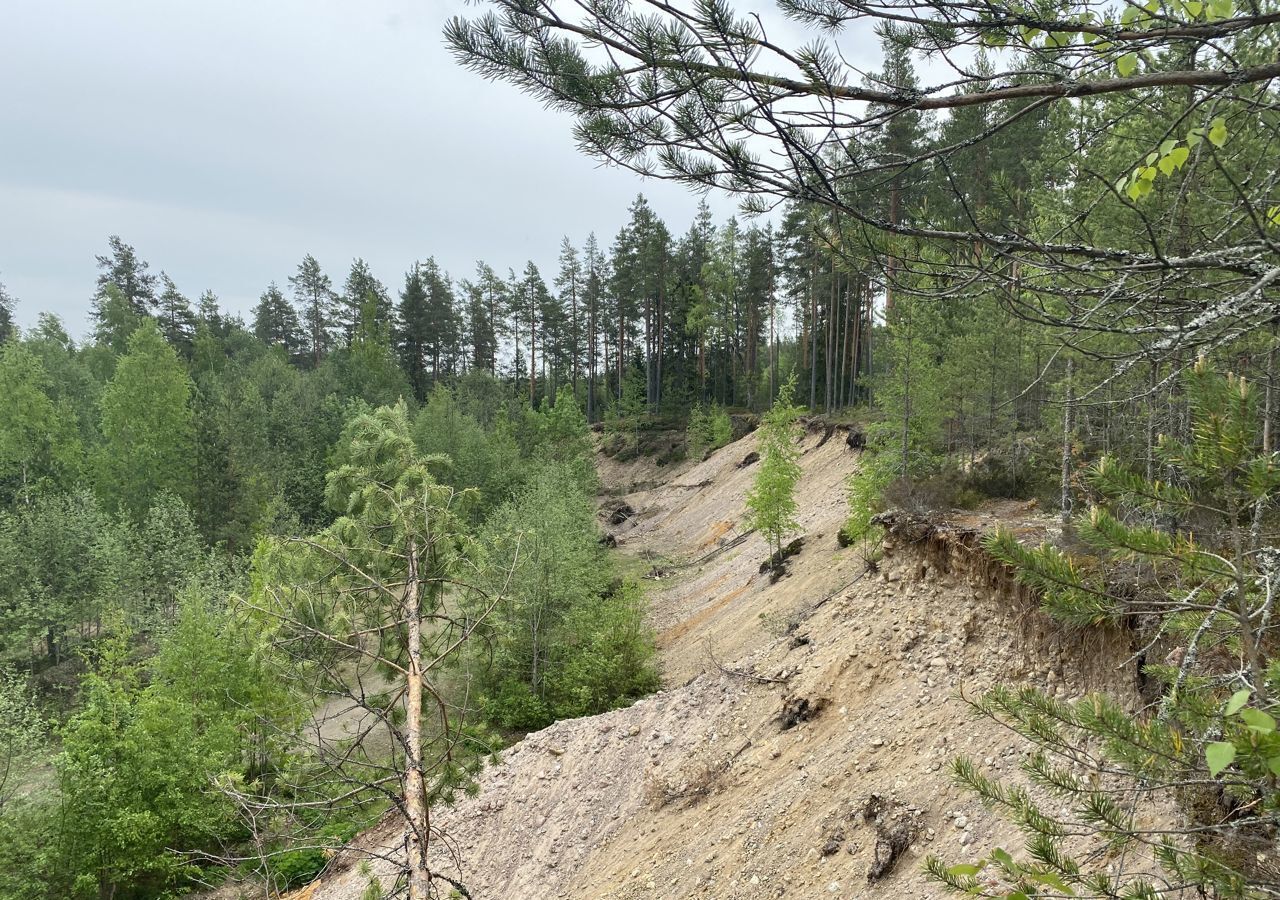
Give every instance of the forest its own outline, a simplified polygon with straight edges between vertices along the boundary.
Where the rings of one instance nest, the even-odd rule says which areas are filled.
[[[419,900],[465,889],[429,869],[429,808],[471,788],[484,762],[529,730],[629,704],[661,684],[641,579],[600,540],[595,457],[653,454],[652,433],[678,436],[661,466],[699,459],[756,424],[765,457],[747,505],[778,561],[794,524],[798,418],[851,425],[863,444],[841,541],[874,568],[886,508],[925,516],[1008,498],[1027,502],[1063,524],[1063,544],[1031,548],[1000,530],[986,546],[1072,628],[1128,623],[1147,645],[1134,654],[1155,698],[1137,717],[1103,695],[1068,703],[1030,690],[998,689],[972,703],[1037,748],[1022,773],[1039,796],[957,759],[955,779],[1019,825],[1027,846],[927,864],[940,889],[1004,898],[1280,897],[1273,847],[1280,812],[1276,642],[1277,314],[1280,100],[1273,87],[1280,11],[1232,0],[1044,4],[780,0],[778,12],[813,41],[788,50],[728,3],[586,0],[575,19],[547,0],[491,0],[444,29],[459,64],[570,114],[579,149],[605,163],[741,198],[744,215],[716,222],[705,202],[691,222],[667,223],[638,195],[615,236],[563,238],[555,273],[478,264],[470,274],[408,259],[403,277],[307,255],[242,316],[177,284],[118,235],[105,241],[84,341],[0,288],[0,897],[166,897],[252,873],[279,891],[307,883],[342,844],[395,806],[409,822],[397,895]],[[1139,820],[1126,803],[1158,791],[1179,814],[1175,828]],[[876,38],[876,67],[850,63],[840,36],[858,28]],[[1109,852],[1077,855],[1068,838],[1096,836]],[[1125,866],[1133,845],[1150,852],[1158,871]]]

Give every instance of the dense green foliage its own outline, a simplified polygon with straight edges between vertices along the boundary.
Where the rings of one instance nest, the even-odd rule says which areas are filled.
[[[762,461],[747,507],[776,554],[797,526],[796,409],[856,419],[868,445],[852,484],[849,536],[871,538],[871,514],[889,504],[926,512],[998,497],[1040,498],[1068,517],[1083,496],[1103,502],[1078,528],[1089,554],[1024,550],[1005,537],[994,546],[1075,626],[1138,616],[1182,659],[1145,667],[1167,693],[1155,716],[1136,721],[1106,697],[1069,705],[1031,693],[995,692],[979,709],[1074,760],[1081,744],[1099,745],[1122,790],[1167,791],[1201,835],[1193,847],[1157,848],[1174,881],[1205,893],[1239,894],[1254,825],[1275,812],[1269,508],[1277,382],[1275,200],[1274,16],[1233,2],[1061,5],[783,1],[786,14],[829,37],[858,19],[878,19],[879,70],[855,74],[821,41],[785,56],[725,3],[584,2],[589,21],[571,34],[543,0],[491,0],[506,15],[451,24],[448,37],[463,60],[578,114],[579,142],[608,160],[746,194],[751,213],[781,202],[774,222],[714,222],[705,205],[682,232],[638,197],[611,243],[562,241],[555,273],[529,263],[501,274],[486,262],[458,281],[431,259],[413,262],[390,290],[360,258],[337,279],[312,255],[265,289],[248,322],[227,313],[207,291],[194,303],[117,236],[100,259],[90,340],[78,344],[52,316],[23,332],[14,327],[14,300],[0,287],[0,638],[6,745],[43,754],[0,785],[0,896],[157,896],[186,887],[201,852],[249,846],[237,805],[281,810],[246,861],[286,885],[314,875],[326,844],[343,840],[387,803],[445,796],[468,783],[495,727],[516,731],[624,703],[656,684],[640,589],[617,576],[596,530],[588,426],[601,422],[635,454],[655,421],[687,419],[688,450],[701,455],[732,437],[729,409],[763,414]],[[1052,891],[1143,896],[1142,874],[1109,883],[1055,840],[1075,826],[1122,843],[1156,843],[1105,795],[1040,756],[1028,773],[1078,813],[1071,821],[961,764],[957,775],[1032,831],[1026,862],[992,852],[1014,898]],[[402,675],[413,647],[443,641],[450,653],[429,674],[440,713],[427,739],[431,783],[412,787]],[[389,744],[307,743],[298,720],[326,720],[343,697],[387,731]],[[1199,350],[1261,384],[1256,409],[1241,384],[1178,378]],[[930,88],[915,66],[961,59],[956,80]],[[579,54],[595,27],[609,30],[609,60]],[[938,878],[966,890],[973,872],[938,867]],[[752,70],[770,55],[794,80]],[[415,613],[391,587],[415,584]]]
[[[690,410],[686,434],[686,442],[688,453],[692,456],[697,457],[726,445],[732,440],[732,422],[726,411],[717,404],[712,404],[709,408],[700,404]]]
[[[532,476],[527,485],[494,515],[488,532],[495,577],[510,581],[511,602],[500,606],[486,623],[487,642],[473,646],[484,711],[495,723],[507,728],[538,729],[559,718],[597,713],[649,692],[658,685],[651,663],[652,647],[636,586],[616,579],[597,537],[593,499],[568,465],[554,462]]]
[[[763,534],[774,555],[775,566],[782,564],[782,541],[787,534],[797,529],[795,491],[801,472],[798,460],[800,451],[797,445],[803,434],[797,423],[800,410],[792,404],[795,382],[794,373],[782,386],[776,403],[765,415],[759,431],[761,454],[760,468],[746,499],[749,525]]]
[[[932,875],[959,892],[969,892],[980,869],[990,866],[1010,895],[1038,896],[1047,888],[1066,894],[1152,898],[1183,887],[1215,898],[1268,896],[1280,885],[1267,861],[1279,799],[1274,772],[1280,770],[1280,742],[1274,717],[1280,670],[1272,652],[1275,551],[1267,545],[1263,524],[1280,486],[1280,472],[1272,455],[1261,453],[1253,393],[1242,379],[1213,375],[1202,362],[1185,382],[1192,423],[1188,440],[1163,439],[1158,448],[1168,476],[1155,482],[1108,456],[1091,470],[1090,485],[1100,502],[1076,522],[1082,550],[1070,554],[1050,545],[1027,549],[1007,530],[991,536],[988,548],[1040,593],[1049,612],[1077,626],[1137,621],[1147,647],[1144,673],[1159,691],[1159,700],[1136,715],[1115,699],[1102,694],[1064,702],[1031,688],[998,687],[973,702],[976,713],[1007,725],[1036,747],[1022,766],[1037,792],[988,776],[970,759],[955,762],[957,780],[1014,820],[1026,837],[1026,854],[1020,858],[998,849],[975,865],[929,862]],[[1177,810],[1183,824],[1170,830],[1162,804]],[[1147,856],[1159,863],[1160,876],[1145,869]],[[1068,834],[1091,839],[1071,849]],[[1088,855],[1102,843],[1109,849],[1103,857]]]
[[[535,290],[539,379],[500,371],[497,331],[462,352],[461,333],[439,323],[459,313],[448,277],[430,265],[413,270],[409,288],[422,280],[421,355],[407,354],[405,311],[358,260],[339,295],[310,256],[290,282],[298,309],[274,286],[265,294],[252,331],[206,294],[194,308],[166,275],[154,279],[132,248],[115,237],[101,263],[93,341],[78,346],[51,316],[0,343],[0,612],[0,897],[168,897],[212,876],[217,860],[238,860],[282,888],[315,876],[329,848],[348,840],[409,789],[386,772],[407,773],[404,699],[386,681],[408,658],[404,619],[386,586],[403,582],[404,541],[418,544],[422,654],[437,660],[425,680],[444,713],[421,727],[426,804],[467,786],[486,755],[516,730],[623,704],[657,685],[641,591],[617,583],[594,518],[595,474],[584,402],[587,382],[541,357],[555,302],[547,289]],[[365,747],[319,739],[353,682],[380,685],[351,703],[386,726]],[[468,298],[472,314],[501,328],[507,285],[486,271]],[[560,280],[569,293],[601,291],[598,253],[594,273]],[[522,646],[522,619],[536,609],[544,624],[531,653]],[[534,699],[518,714],[501,701],[522,691]],[[584,365],[585,342],[565,350]]]

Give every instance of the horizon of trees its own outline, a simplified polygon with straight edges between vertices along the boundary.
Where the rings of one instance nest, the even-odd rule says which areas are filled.
[[[504,273],[481,259],[469,276],[455,277],[431,258],[414,261],[390,288],[357,256],[344,276],[332,275],[309,253],[287,278],[267,284],[247,319],[225,312],[208,289],[193,301],[163,270],[157,275],[132,246],[114,234],[97,260],[99,273],[89,316],[91,341],[121,352],[139,322],[150,318],[181,358],[194,359],[200,333],[225,335],[237,327],[251,333],[299,370],[315,369],[333,355],[388,346],[420,403],[437,384],[480,370],[510,382],[534,404],[554,397],[562,385],[570,385],[593,423],[626,398],[628,379],[639,379],[641,405],[652,413],[677,411],[690,402],[761,410],[776,391],[784,356],[810,374],[817,401],[834,410],[866,394],[854,385],[868,373],[876,304],[875,285],[838,274],[831,249],[822,247],[813,222],[797,209],[778,223],[715,223],[705,202],[681,235],[666,225],[641,194],[629,207],[628,220],[607,247],[592,233],[578,246],[566,237],[560,242],[557,271],[544,273],[532,261]],[[0,326],[12,330],[13,298],[0,293]]]

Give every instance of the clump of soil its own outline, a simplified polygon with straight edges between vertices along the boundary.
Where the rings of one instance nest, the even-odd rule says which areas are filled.
[[[867,872],[867,882],[874,883],[891,874],[898,861],[916,839],[922,830],[919,809],[905,808],[899,803],[877,794],[871,794],[867,799],[861,812],[862,820],[874,828],[876,838],[872,862]]]
[[[778,551],[774,551],[759,567],[760,575],[771,571],[775,582],[786,573],[787,561],[798,555],[804,547],[805,537],[799,537],[792,540]]]
[[[780,731],[788,731],[803,722],[807,722],[815,718],[827,707],[829,700],[825,697],[810,698],[809,697],[784,697],[782,710],[780,716]]]

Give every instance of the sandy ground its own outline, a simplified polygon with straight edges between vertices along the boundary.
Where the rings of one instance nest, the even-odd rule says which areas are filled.
[[[970,716],[960,696],[999,682],[1033,683],[1068,698],[1099,687],[1132,697],[1134,670],[1126,635],[1101,632],[1070,634],[1055,626],[965,545],[924,547],[900,542],[871,573],[857,550],[837,548],[836,531],[846,515],[843,483],[858,461],[839,432],[825,441],[819,431],[805,435],[800,503],[805,547],[777,583],[758,571],[766,549],[758,534],[716,554],[743,531],[744,499],[756,466],[737,467],[755,444],[750,436],[695,465],[682,466],[670,483],[625,495],[636,516],[615,531],[622,549],[662,575],[652,581],[652,618],[659,635],[667,689],[624,710],[556,724],[523,740],[481,776],[479,794],[437,813],[435,824],[450,837],[438,844],[440,869],[463,882],[476,900],[563,898],[909,898],[942,896],[920,871],[925,854],[938,853],[951,862],[969,861],[997,846],[1017,847],[1014,831],[953,785],[946,767],[956,754],[967,754],[997,774],[1013,774],[1026,747],[1006,731]],[[362,864],[361,850],[386,851],[398,841],[399,824],[389,819],[357,840],[304,895],[309,900],[358,900],[381,863]],[[871,878],[882,836],[864,814],[870,806],[884,824],[904,830],[909,846],[888,872]],[[1025,514],[1011,505],[1003,518]]]

